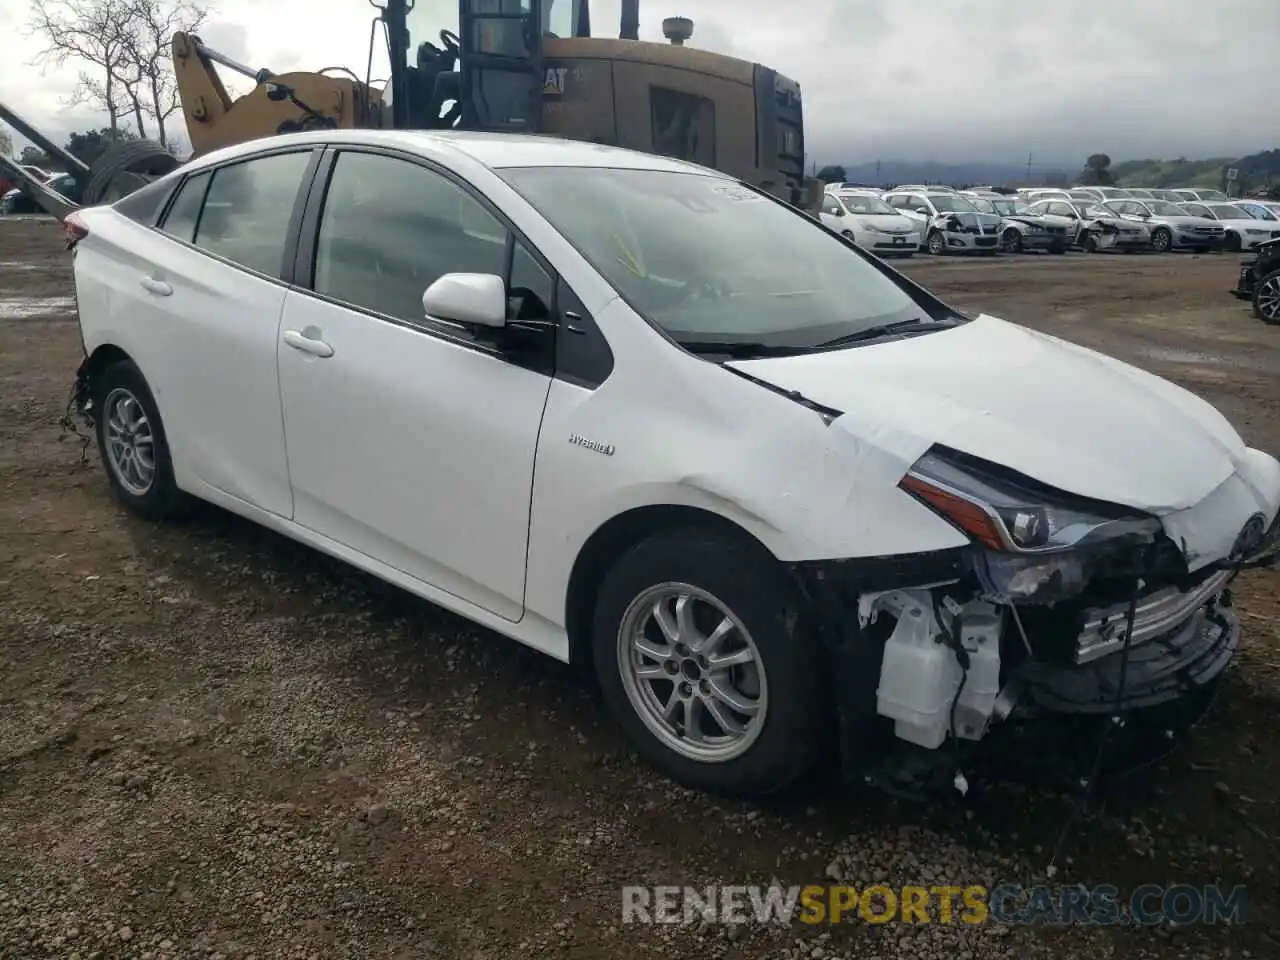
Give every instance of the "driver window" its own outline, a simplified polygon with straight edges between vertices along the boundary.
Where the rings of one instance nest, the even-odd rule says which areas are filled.
[[[429,285],[444,274],[458,271],[504,275],[506,230],[472,195],[441,174],[407,161],[383,155],[345,152],[339,154],[328,186],[316,246],[313,287],[317,293],[402,321],[423,324],[422,294]]]

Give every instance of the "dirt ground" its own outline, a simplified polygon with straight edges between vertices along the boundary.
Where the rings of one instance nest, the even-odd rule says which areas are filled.
[[[1213,711],[1179,754],[1100,796],[1072,834],[1057,882],[1247,885],[1254,910],[1243,925],[1131,929],[921,925],[623,925],[623,885],[806,882],[987,884],[1040,879],[1075,795],[1012,781],[976,784],[966,798],[921,807],[821,777],[767,807],[718,801],[675,788],[633,757],[584,676],[305,549],[210,508],[183,525],[155,527],[130,519],[112,503],[97,457],[58,429],[80,348],[69,300],[70,274],[51,221],[0,221],[0,958],[228,957],[287,958],[836,958],[1267,958],[1280,954],[1280,763],[1275,748],[1280,705],[1280,573],[1242,577],[1236,597],[1247,635]],[[966,312],[986,311],[1101,349],[1176,380],[1217,404],[1253,444],[1280,451],[1280,329],[1264,326],[1229,296],[1236,256],[1071,256],[968,262],[919,258],[905,269]]]

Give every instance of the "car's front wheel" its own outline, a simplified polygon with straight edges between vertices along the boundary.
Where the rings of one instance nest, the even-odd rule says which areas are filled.
[[[1007,253],[1014,254],[1022,252],[1023,246],[1023,240],[1021,234],[1016,229],[1010,228],[1005,230],[1002,236],[1002,248]]]
[[[795,589],[764,551],[709,529],[658,533],[625,553],[606,576],[599,595],[593,623],[593,654],[597,675],[608,705],[641,754],[676,781],[699,790],[738,796],[762,795],[784,788],[808,772],[819,754],[827,727],[823,675],[816,649],[803,624]]]
[[[1172,243],[1172,236],[1170,231],[1165,228],[1158,228],[1152,232],[1151,241],[1153,249],[1158,252],[1167,252],[1171,249]]]
[[[942,255],[947,250],[946,240],[941,231],[935,230],[930,232],[927,239],[926,246],[929,253],[933,255]]]
[[[117,499],[133,513],[150,520],[162,520],[181,513],[189,504],[189,498],[177,487],[164,429],[155,401],[142,373],[131,360],[123,360],[112,364],[93,378],[93,402],[95,429],[100,454],[112,489]]]
[[[1269,324],[1280,325],[1280,269],[1263,277],[1256,283],[1252,299],[1253,311],[1256,317]]]

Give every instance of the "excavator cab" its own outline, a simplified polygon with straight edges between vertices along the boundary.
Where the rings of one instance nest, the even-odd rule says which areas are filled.
[[[458,0],[456,31],[448,26],[434,31],[429,8],[398,0],[379,5],[386,23],[392,75],[388,85],[392,127],[479,129],[519,133],[538,133],[542,128],[544,75],[542,63],[543,38],[590,36],[589,6],[586,0]]]

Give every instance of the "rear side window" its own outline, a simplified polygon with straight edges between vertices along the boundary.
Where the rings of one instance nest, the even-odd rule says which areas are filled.
[[[189,243],[193,241],[201,209],[210,178],[210,174],[206,172],[190,177],[184,182],[165,217],[161,229],[172,236]]]
[[[311,150],[257,158],[218,169],[213,173],[200,216],[194,242],[200,248],[270,277],[281,277],[292,215],[299,190],[311,159]]]

